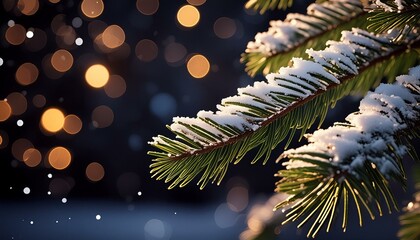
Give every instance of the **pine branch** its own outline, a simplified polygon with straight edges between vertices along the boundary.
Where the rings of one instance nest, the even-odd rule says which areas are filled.
[[[161,151],[152,151],[148,154],[156,157],[151,165],[152,177],[171,183],[169,187],[184,186],[202,172],[202,175],[198,183],[202,189],[210,181],[220,183],[224,176],[230,163],[238,163],[248,151],[255,148],[259,149],[252,163],[264,157],[264,164],[268,159],[271,152],[277,145],[287,137],[291,140],[297,129],[301,130],[303,134],[319,117],[321,123],[329,107],[334,104],[337,100],[353,91],[367,91],[377,80],[382,78],[387,71],[381,72],[374,78],[363,78],[364,72],[370,73],[371,69],[388,67],[393,72],[395,67],[403,67],[408,68],[418,58],[418,54],[414,54],[408,50],[408,45],[395,45],[385,36],[376,36],[354,28],[352,32],[344,31],[341,42],[332,41],[328,42],[329,47],[322,51],[308,51],[309,55],[313,57],[313,61],[294,59],[291,67],[281,68],[277,74],[271,74],[267,76],[268,82],[256,82],[254,86],[238,89],[238,95],[223,99],[221,104],[216,107],[220,110],[215,113],[208,111],[201,111],[197,114],[197,118],[174,118],[174,123],[167,127],[175,134],[177,139],[171,139],[161,135],[154,137],[150,144]],[[403,57],[405,66],[387,64]]]
[[[415,168],[414,179],[416,192],[414,196],[414,201],[410,202],[405,209],[405,212],[400,218],[401,229],[398,233],[398,237],[402,240],[415,240],[420,239],[420,182],[420,167]]]
[[[259,73],[267,74],[276,71],[283,66],[287,66],[292,57],[302,57],[307,49],[311,48],[320,49],[324,47],[327,40],[338,40],[341,31],[348,30],[357,25],[360,28],[364,28],[367,22],[366,15],[363,11],[360,1],[356,0],[332,0],[327,2],[311,4],[307,9],[307,15],[290,13],[284,21],[271,21],[268,31],[256,34],[255,40],[248,43],[247,48],[242,55],[241,60],[246,66],[245,70],[250,76],[254,76]]]
[[[245,4],[245,8],[250,9],[252,9],[256,11],[259,11],[260,14],[262,14],[268,10],[281,9],[285,10],[287,8],[292,6],[293,2],[293,0],[247,0],[249,1]]]
[[[406,182],[405,175],[401,161],[404,155],[415,150],[410,148],[411,139],[420,137],[420,65],[409,70],[409,75],[404,75],[397,77],[397,84],[381,84],[374,92],[370,92],[361,102],[359,112],[351,114],[346,118],[347,123],[337,123],[332,127],[325,130],[318,130],[308,136],[309,144],[296,149],[289,150],[283,153],[279,158],[287,158],[290,160],[284,163],[286,170],[280,170],[278,176],[282,178],[277,184],[276,191],[289,194],[288,199],[278,204],[275,209],[287,206],[291,209],[286,215],[286,222],[300,220],[299,228],[311,220],[312,224],[307,236],[315,237],[319,230],[325,225],[328,233],[341,205],[343,214],[342,227],[345,232],[347,226],[349,205],[352,201],[357,208],[360,226],[362,223],[362,209],[366,210],[373,220],[375,215],[375,209],[381,216],[384,208],[380,205],[385,205],[389,212],[398,208],[388,182],[392,179],[405,186]]]
[[[404,0],[406,1],[398,0],[376,0],[375,4],[369,6],[369,8],[374,8],[370,11],[373,15],[367,18],[371,22],[368,26],[368,29],[373,31],[377,33],[383,33],[387,32],[391,30],[399,30],[395,32],[395,41],[400,41],[405,38],[408,33],[416,31],[418,33],[420,25],[420,2],[413,0]]]

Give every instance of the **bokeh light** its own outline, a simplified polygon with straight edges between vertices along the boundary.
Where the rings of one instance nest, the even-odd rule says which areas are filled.
[[[16,81],[20,84],[24,86],[30,85],[30,84],[34,83],[37,79],[39,74],[39,70],[38,69],[34,64],[30,63],[23,63],[17,70],[15,76]]]
[[[184,59],[185,55],[186,57],[187,52],[186,48],[182,44],[174,42],[171,43],[170,43],[165,47],[164,56],[165,60],[170,64],[179,62]]]
[[[24,153],[26,150],[34,147],[32,143],[32,142],[25,138],[20,138],[13,142],[11,149],[13,157],[18,160],[23,161],[24,159],[23,157]]]
[[[28,16],[33,15],[38,11],[39,7],[39,1],[37,0],[19,0],[17,4],[17,8],[21,11],[21,13]]]
[[[188,71],[192,77],[197,78],[201,78],[205,77],[208,73],[210,69],[210,64],[206,57],[202,55],[198,54],[196,54],[189,59],[187,63],[187,67]]]
[[[119,47],[124,43],[125,39],[125,35],[124,31],[120,26],[116,25],[111,25],[105,29],[102,35],[102,39],[103,43],[106,47],[111,48],[111,49]]]
[[[33,97],[32,102],[35,107],[40,108],[44,107],[46,103],[46,99],[45,96],[41,95],[42,94],[38,94]]]
[[[213,26],[214,33],[220,38],[225,39],[232,37],[236,32],[236,30],[237,28],[234,20],[226,17],[219,17],[215,22]]]
[[[100,88],[106,85],[109,79],[109,73],[106,67],[100,64],[96,64],[89,67],[85,74],[85,79],[90,86],[96,88]]]
[[[72,114],[68,115],[67,115],[64,120],[63,130],[69,134],[73,134],[72,135],[79,133],[82,128],[82,123],[81,119],[77,116]]]
[[[51,64],[54,68],[56,70],[59,72],[66,72],[72,67],[73,63],[73,58],[72,54],[69,51],[62,49],[55,51],[51,58]]]
[[[34,148],[28,148],[23,154],[23,160],[26,165],[30,167],[34,167],[38,166],[41,162],[42,158],[40,151]]]
[[[248,205],[248,189],[244,187],[240,186],[236,186],[229,190],[226,201],[227,201],[228,206],[232,211],[239,212],[243,211]]]
[[[108,82],[107,83],[104,87],[105,92],[108,97],[113,98],[117,98],[123,95],[126,91],[126,83],[124,79],[121,76],[117,75],[111,75]]]
[[[11,115],[12,114],[12,110],[10,106],[7,101],[1,100],[0,101],[0,122],[6,121]]]
[[[104,9],[104,4],[102,0],[83,0],[81,4],[81,10],[86,17],[91,18],[95,18],[101,15]]]
[[[207,1],[205,0],[187,0],[188,3],[195,6],[199,6],[205,3]]]
[[[156,13],[159,7],[159,0],[137,0],[136,2],[136,6],[138,11],[145,15],[152,15]]]
[[[66,148],[59,146],[54,148],[49,152],[48,157],[48,161],[52,168],[53,167],[54,169],[61,170],[65,169],[70,165],[72,158],[71,153]]]
[[[143,39],[138,42],[135,49],[135,52],[138,59],[145,62],[149,62],[153,60],[157,57],[158,52],[158,48],[154,41],[147,39]]]
[[[196,26],[200,19],[200,13],[197,8],[191,5],[184,5],[178,10],[177,15],[177,19],[180,24],[185,27],[190,28]]]
[[[49,132],[54,133],[59,131],[63,128],[65,120],[65,119],[64,115],[62,111],[56,108],[51,108],[49,109],[48,109],[42,114],[41,119],[41,124],[43,128]]]
[[[95,182],[102,180],[105,174],[105,171],[103,167],[100,163],[95,162],[91,162],[86,168],[85,172],[86,176],[90,181]]]
[[[23,26],[19,24],[15,24],[7,29],[5,35],[7,42],[13,45],[18,45],[22,44],[25,40],[26,35],[26,31],[24,27]]]
[[[6,99],[12,111],[12,115],[18,116],[19,115],[23,114],[27,109],[27,102],[26,97],[22,94],[17,92],[13,92],[8,95]]]
[[[114,115],[112,109],[107,106],[103,105],[102,105],[95,108],[92,113],[92,123],[94,127],[99,128],[105,128],[111,125],[114,119]]]

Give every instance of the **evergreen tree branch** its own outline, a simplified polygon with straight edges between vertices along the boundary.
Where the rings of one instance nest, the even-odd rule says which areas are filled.
[[[337,100],[353,91],[366,91],[388,72],[380,72],[376,78],[364,78],[363,73],[380,66],[388,66],[389,72],[395,72],[395,67],[402,67],[406,69],[418,59],[418,53],[413,56],[408,44],[398,45],[391,43],[387,36],[376,36],[358,29],[352,31],[343,31],[342,42],[328,41],[329,47],[322,51],[307,51],[314,60],[293,59],[293,66],[280,69],[279,73],[267,75],[268,82],[256,82],[254,86],[238,89],[238,95],[223,99],[221,104],[217,106],[219,110],[215,113],[207,111],[201,111],[197,114],[197,118],[184,118],[176,117],[173,122],[168,128],[176,135],[176,139],[171,139],[161,135],[154,137],[153,141],[148,143],[161,151],[150,151],[149,155],[156,157],[151,165],[152,177],[171,183],[169,187],[184,186],[202,172],[202,175],[198,183],[202,189],[209,181],[220,183],[231,163],[238,163],[248,151],[255,148],[259,149],[252,163],[264,157],[264,164],[268,159],[271,152],[277,145],[287,137],[290,141],[298,128],[303,134],[319,117],[322,122],[329,107],[334,104]],[[397,61],[399,57],[404,57],[403,65],[389,65],[390,62]]]
[[[327,40],[337,40],[340,36],[341,31],[350,29],[355,26],[361,28],[365,28],[367,23],[365,14],[359,0],[332,0],[327,2],[311,4],[307,9],[307,15],[290,13],[284,21],[271,21],[268,31],[256,34],[255,40],[248,43],[247,48],[241,57],[241,61],[246,65],[245,71],[252,77],[259,73],[267,74],[276,71],[283,66],[287,66],[292,57],[303,57],[306,49],[312,48],[316,49],[320,49],[324,47]]]
[[[366,210],[374,220],[376,210],[382,216],[384,208],[380,205],[385,205],[389,212],[398,208],[388,182],[391,178],[405,187],[406,179],[401,160],[403,156],[411,151],[409,143],[411,139],[420,137],[420,65],[409,70],[409,75],[398,76],[396,84],[381,84],[374,92],[370,92],[361,102],[359,112],[351,114],[346,118],[347,123],[337,123],[332,127],[325,130],[318,130],[308,136],[309,144],[295,149],[288,150],[281,155],[280,159],[287,158],[290,160],[284,163],[286,170],[280,170],[278,174],[281,179],[277,184],[276,191],[286,193],[290,195],[286,200],[279,203],[275,208],[290,207],[286,214],[285,222],[301,220],[298,227],[312,221],[307,237],[315,237],[319,230],[325,225],[328,233],[341,205],[343,214],[342,229],[346,230],[347,224],[349,203],[353,202],[357,207],[360,225],[362,225],[362,209]]]
[[[405,38],[407,34],[414,31],[414,30],[419,31],[420,23],[420,2],[413,0],[404,0],[406,1],[398,0],[376,0],[375,4],[368,6],[373,9],[370,11],[372,14],[368,19],[370,23],[367,28],[377,33],[383,33],[388,31],[397,29],[395,37],[395,41],[400,41]]]
[[[415,168],[414,179],[416,192],[414,196],[414,201],[410,202],[405,209],[405,212],[400,218],[401,229],[398,233],[398,237],[402,240],[415,240],[420,238],[420,181],[420,167]]]
[[[265,13],[268,10],[282,9],[284,10],[292,6],[293,2],[293,0],[247,0],[249,1],[245,4],[245,8],[250,9],[257,11],[261,14]]]

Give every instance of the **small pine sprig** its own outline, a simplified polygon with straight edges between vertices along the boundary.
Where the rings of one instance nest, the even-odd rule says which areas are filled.
[[[368,29],[377,33],[383,33],[388,31],[393,30],[395,35],[393,38],[394,41],[398,42],[405,38],[407,34],[414,33],[419,34],[420,22],[420,2],[417,0],[377,0],[370,5],[369,4],[368,9],[370,9],[371,16],[367,18],[369,22]]]
[[[176,140],[160,135],[156,136],[149,144],[161,151],[148,151],[149,155],[156,157],[150,165],[152,176],[159,180],[164,179],[167,183],[171,182],[169,188],[177,186],[183,187],[194,179],[197,175],[202,174],[197,184],[202,188],[210,181],[220,183],[227,171],[230,164],[240,162],[251,149],[258,148],[252,164],[264,157],[264,163],[269,159],[271,151],[282,141],[288,137],[287,145],[291,140],[296,130],[300,129],[303,134],[319,117],[322,122],[329,107],[342,97],[353,91],[365,92],[392,69],[403,69],[412,64],[418,58],[417,54],[412,57],[410,51],[406,51],[409,45],[396,45],[390,42],[386,35],[380,36],[374,35],[359,29],[354,29],[350,31],[343,31],[341,42],[330,41],[327,48],[320,52],[308,51],[313,60],[294,59],[291,67],[281,68],[278,73],[268,75],[266,82],[255,82],[253,86],[238,89],[237,95],[223,99],[216,112],[206,111],[199,111],[196,118],[175,117],[168,129],[175,134]],[[387,61],[401,62],[405,65],[391,64]],[[363,73],[369,73],[372,68],[375,77]],[[399,57],[403,57],[405,61],[400,61]]]
[[[388,181],[392,179],[405,186],[405,175],[401,161],[403,156],[414,151],[410,144],[412,138],[420,136],[420,65],[409,70],[409,75],[398,76],[394,85],[382,84],[373,92],[368,93],[360,104],[359,111],[348,116],[345,123],[337,123],[332,127],[325,130],[318,130],[307,136],[310,144],[284,152],[280,157],[290,159],[283,163],[287,170],[280,170],[277,175],[282,178],[276,185],[276,191],[286,193],[290,195],[286,200],[279,203],[274,209],[290,207],[284,222],[300,220],[299,228],[311,220],[312,224],[307,235],[314,237],[325,224],[328,232],[341,206],[343,215],[342,224],[343,231],[347,226],[349,206],[351,201],[356,205],[360,224],[362,226],[362,210],[366,210],[373,220],[375,215],[375,209],[381,216],[383,212],[381,205],[384,201],[389,213],[392,209],[399,210],[389,185]]]
[[[304,56],[305,50],[309,48],[323,48],[326,40],[337,40],[341,31],[350,29],[357,22],[360,29],[365,24],[366,20],[364,16],[363,7],[359,0],[332,0],[321,3],[314,3],[308,6],[306,15],[293,13],[288,14],[285,20],[270,21],[270,26],[266,32],[257,33],[254,41],[249,42],[245,51],[242,55],[241,60],[246,66],[245,70],[250,76],[254,76],[258,73],[266,74],[276,71],[282,66],[286,66],[291,58]]]
[[[285,10],[287,8],[292,6],[293,2],[293,0],[247,0],[249,1],[245,4],[245,8],[250,9],[252,9],[256,11],[259,11],[260,14],[262,14],[268,10],[281,9]]]

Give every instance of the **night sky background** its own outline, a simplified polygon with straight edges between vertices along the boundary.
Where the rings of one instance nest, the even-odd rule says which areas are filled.
[[[263,80],[263,75],[252,79],[244,71],[244,65],[240,63],[240,56],[257,32],[267,30],[269,20],[285,18],[284,11],[272,11],[263,15],[244,9],[245,1],[166,1],[151,0],[105,1],[103,13],[94,18],[87,17],[82,10],[81,1],[52,1],[40,0],[38,8],[29,14],[24,14],[27,1],[2,0],[0,7],[0,99],[18,95],[15,105],[23,111],[0,122],[0,175],[0,239],[198,239],[235,239],[246,226],[246,214],[255,202],[262,201],[272,195],[276,179],[274,175],[281,166],[273,162],[281,152],[282,146],[272,154],[272,160],[266,165],[257,164],[252,166],[244,159],[241,164],[232,166],[220,186],[210,184],[202,191],[194,184],[171,190],[162,182],[152,179],[149,174],[151,159],[146,153],[152,149],[147,143],[154,135],[170,133],[164,126],[170,124],[174,116],[194,116],[200,109],[213,110],[223,97],[234,95],[237,88],[251,84],[255,80]],[[126,87],[118,96],[110,97],[103,87],[94,89],[85,80],[86,69],[95,64],[106,66],[110,75],[119,75]],[[82,129],[76,134],[70,134],[63,130],[53,133],[46,132],[39,121],[48,108],[57,108],[66,115],[74,114],[82,121]],[[347,234],[334,233],[342,239],[375,230],[386,224],[390,226],[383,234],[393,240],[398,227],[397,218],[393,215],[366,224],[362,231],[353,224]],[[95,40],[109,25],[117,25],[125,32],[124,44],[113,49],[102,49]],[[70,165],[61,171],[48,165],[48,154],[57,145],[66,148],[72,156]],[[177,11],[186,4],[196,5],[201,19],[193,28],[183,27],[177,20]],[[22,138],[41,153],[42,161],[32,168],[20,159],[25,148],[16,143],[17,157],[12,151],[14,143]],[[194,78],[186,67],[188,60],[196,54],[202,54],[210,62],[210,71],[202,78]],[[74,60],[69,70],[62,72],[55,71],[49,62],[52,54],[61,49],[67,50]],[[342,119],[357,107],[357,98],[352,97],[346,99],[329,114],[324,126],[330,125],[334,119]],[[39,71],[37,78],[29,84],[21,84],[16,76],[17,69],[24,63],[32,63]],[[7,35],[7,29],[17,23],[34,34],[18,44],[12,44]],[[98,181],[91,181],[86,174],[86,167],[93,162],[99,163],[104,169],[104,177]],[[241,207],[234,212],[228,203],[232,188],[244,201],[236,200]],[[303,12],[310,1],[296,1],[291,12]],[[396,192],[405,203],[411,198],[410,188],[406,193],[396,188]],[[303,236],[291,226],[279,236]],[[98,119],[91,115],[100,106],[109,111]],[[149,43],[146,47],[138,44],[143,40]],[[221,17],[225,22],[215,24]],[[107,119],[104,123],[96,122],[103,118]],[[45,98],[44,105],[38,102]],[[64,33],[58,32],[62,26]]]

